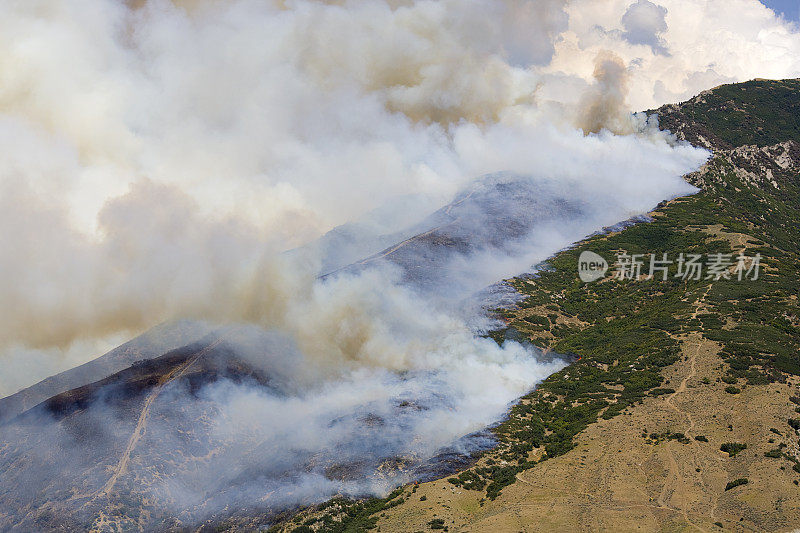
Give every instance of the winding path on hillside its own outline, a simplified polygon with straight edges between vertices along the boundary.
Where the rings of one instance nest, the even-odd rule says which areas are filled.
[[[668,501],[683,481],[678,462],[672,449],[672,442],[666,442],[665,447],[668,457],[668,477],[657,500],[660,507],[679,511],[689,525],[701,531],[705,531],[703,528],[692,522],[684,505],[682,505],[676,509],[668,505]],[[683,379],[677,389],[667,397],[666,404],[674,411],[687,419],[688,423],[683,433],[688,439],[695,426],[695,422],[690,413],[680,408],[674,401],[677,396],[686,392],[688,381],[696,376],[696,360],[706,339],[700,333],[697,340],[692,349],[687,350],[690,364],[689,371]],[[691,319],[696,320],[700,310],[704,307],[705,301],[714,283],[707,287],[702,297],[697,300]],[[695,441],[691,441],[689,445],[693,445]]]
[[[90,500],[90,502],[107,495],[111,492],[119,479],[127,470],[130,459],[140,440],[146,431],[150,409],[167,384],[180,377],[202,357],[209,353],[223,341],[222,336],[199,352],[187,362],[175,368],[160,379],[158,384],[146,398],[135,428],[128,442],[124,451],[115,467],[111,476],[101,489],[97,491]]]

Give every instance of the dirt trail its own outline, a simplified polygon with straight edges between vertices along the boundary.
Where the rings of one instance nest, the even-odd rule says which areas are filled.
[[[668,466],[669,474],[657,501],[659,506],[680,512],[688,524],[701,531],[706,531],[691,521],[684,505],[676,509],[668,505],[668,501],[677,490],[684,482],[678,463],[673,451],[673,442],[666,442],[665,447],[668,457]],[[701,333],[692,350],[687,350],[689,357],[690,369],[676,390],[666,398],[666,404],[673,410],[687,419],[688,423],[683,432],[688,439],[695,426],[695,422],[690,413],[680,408],[675,402],[675,397],[686,392],[688,381],[696,376],[696,360],[705,340]],[[709,284],[703,296],[697,300],[691,319],[696,320],[713,285]],[[690,445],[695,445],[695,441],[690,441]]]
[[[118,463],[115,467],[112,475],[102,488],[92,497],[90,501],[106,496],[112,491],[120,476],[126,472],[132,454],[141,438],[145,433],[151,406],[159,396],[167,384],[177,378],[181,377],[195,362],[218,346],[224,338],[219,338],[202,350],[181,366],[177,367],[161,378],[158,384],[148,396],[145,401],[136,426]]]

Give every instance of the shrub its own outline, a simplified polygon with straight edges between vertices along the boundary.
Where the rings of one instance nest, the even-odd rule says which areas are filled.
[[[725,388],[725,392],[731,394],[739,394],[742,390],[732,385]]]
[[[728,483],[725,488],[725,492],[739,486],[744,485],[749,483],[749,480],[746,478],[740,478],[735,480]]]
[[[441,530],[445,529],[444,523],[444,519],[433,519],[427,523],[431,530]]]
[[[730,457],[734,457],[743,450],[747,448],[747,445],[742,443],[737,443],[727,442],[729,443],[724,443],[720,446],[720,450],[729,454]]]
[[[699,435],[695,437],[696,442],[697,441],[704,442],[708,442],[708,438],[706,436],[702,435]]]

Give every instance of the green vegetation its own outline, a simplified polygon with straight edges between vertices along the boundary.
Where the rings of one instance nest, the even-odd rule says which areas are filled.
[[[747,448],[747,445],[742,443],[728,442],[729,443],[724,443],[720,446],[720,450],[729,454],[730,457],[735,457],[739,453]]]
[[[329,501],[318,508],[320,512],[300,526],[290,530],[293,533],[303,533],[310,531],[329,533],[351,533],[367,531],[374,528],[378,520],[377,513],[404,503],[405,498],[403,498],[404,488],[398,488],[385,498],[372,498],[364,500],[355,501],[338,498]]]
[[[682,433],[665,432],[660,434],[652,433],[649,435],[649,439],[652,443],[657,444],[664,441],[668,441],[675,440],[682,444],[689,444],[691,440]]]
[[[779,81],[755,80],[749,82],[722,86],[681,105],[679,111],[661,114],[661,126],[675,131],[679,124],[689,124],[707,139],[713,139],[727,148],[746,145],[769,146],[788,139],[800,140],[800,100],[796,97],[800,87],[800,80],[787,80]]]
[[[428,525],[431,530],[447,530],[447,528],[444,524],[444,520],[442,519],[432,519],[432,520],[428,522]]]
[[[739,478],[735,480],[728,483],[727,484],[725,488],[725,491],[727,491],[742,485],[748,484],[749,482],[748,478]]]
[[[486,486],[486,481],[471,470],[466,470],[458,475],[457,477],[452,477],[448,479],[450,483],[468,490],[481,490]]]

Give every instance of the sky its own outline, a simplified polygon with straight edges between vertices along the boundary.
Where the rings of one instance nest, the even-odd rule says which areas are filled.
[[[800,21],[800,0],[763,0],[763,4],[772,9],[777,13],[781,14],[788,19],[796,21]]]

